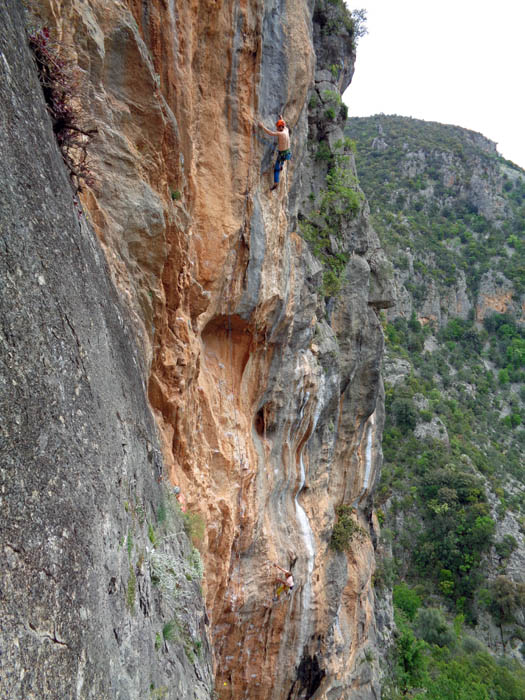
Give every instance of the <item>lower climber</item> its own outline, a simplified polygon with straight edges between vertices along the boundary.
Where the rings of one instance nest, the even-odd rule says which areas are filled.
[[[291,572],[283,568],[276,564],[274,564],[279,570],[283,572],[285,578],[276,577],[276,581],[280,584],[277,589],[275,594],[274,601],[278,600],[280,595],[285,591],[291,591],[294,586],[294,582],[293,577]]]
[[[271,190],[276,189],[279,183],[280,172],[285,162],[291,159],[290,142],[290,137],[289,130],[280,114],[276,125],[277,131],[275,132],[266,128],[263,123],[259,121],[259,127],[263,129],[269,136],[277,137],[278,153],[274,168],[274,184],[272,185]]]

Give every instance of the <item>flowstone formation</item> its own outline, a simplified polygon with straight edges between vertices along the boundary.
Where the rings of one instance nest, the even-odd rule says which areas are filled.
[[[156,677],[151,692],[175,698],[192,697],[190,686],[208,692],[207,642],[212,646],[216,693],[223,699],[374,698],[379,695],[380,672],[373,651],[377,636],[372,579],[377,526],[371,495],[382,459],[383,391],[379,372],[384,341],[378,310],[392,305],[388,266],[368,218],[368,208],[356,179],[352,145],[341,133],[345,115],[340,96],[352,77],[357,26],[342,2],[275,2],[167,4],[161,1],[119,3],[38,1],[32,7],[32,26],[48,26],[81,71],[85,87],[82,106],[99,129],[92,147],[94,185],[82,192],[81,201],[105,254],[111,277],[128,311],[121,322],[139,343],[140,355],[131,373],[141,394],[141,367],[147,367],[148,396],[160,436],[163,466],[141,488],[142,499],[160,489],[168,495],[175,484],[188,523],[204,523],[203,539],[193,538],[204,564],[202,588],[208,615],[184,620],[179,637],[185,668],[170,666],[180,686]],[[273,146],[256,127],[260,118],[268,125],[282,112],[292,130],[292,156],[278,190],[270,192]],[[170,632],[163,627],[160,642],[150,638],[141,662],[142,673],[157,663],[156,651],[170,649]],[[276,599],[276,564],[293,570],[295,589]],[[127,501],[146,552],[158,546],[132,503]],[[92,518],[97,527],[122,505],[109,489],[103,507]],[[144,571],[144,585],[154,590],[163,577],[132,559],[133,572]],[[335,525],[349,527],[344,547],[330,546]],[[190,545],[180,537],[181,557],[195,561]],[[125,426],[137,425],[132,413],[115,412]],[[106,421],[86,408],[86,424]],[[121,696],[146,697],[130,684]],[[101,437],[103,444],[119,445],[120,438]],[[105,562],[104,547],[95,544],[98,558]],[[97,697],[113,697],[115,690],[102,690]],[[91,659],[91,641],[85,639],[85,654]],[[118,475],[121,463],[107,457]]]

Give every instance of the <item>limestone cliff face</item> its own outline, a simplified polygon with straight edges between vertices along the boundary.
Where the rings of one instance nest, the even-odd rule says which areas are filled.
[[[203,589],[210,628],[216,691],[221,698],[378,698],[379,670],[367,652],[376,642],[372,579],[377,526],[370,499],[381,461],[383,396],[380,372],[383,338],[377,310],[391,304],[386,264],[357,184],[351,149],[343,144],[342,117],[334,108],[353,71],[352,27],[347,15],[334,3],[296,1],[202,0],[190,3],[38,0],[32,21],[49,25],[85,74],[85,109],[100,131],[93,149],[95,184],[81,199],[105,253],[112,277],[129,311],[147,372],[148,394],[161,438],[166,486],[178,485],[185,508],[205,519],[205,535],[199,547],[204,563]],[[303,237],[301,223],[313,218],[336,162],[354,207],[339,223],[321,259]],[[291,127],[293,157],[276,192],[269,191],[273,146],[256,127],[259,117],[269,126],[281,111]],[[365,533],[345,554],[329,548],[337,505],[355,506],[354,517]],[[276,563],[294,571],[294,591],[275,600]],[[326,294],[326,255],[341,262],[337,294]],[[191,692],[165,684],[169,698],[192,697]],[[323,160],[316,156],[319,142],[330,155]]]

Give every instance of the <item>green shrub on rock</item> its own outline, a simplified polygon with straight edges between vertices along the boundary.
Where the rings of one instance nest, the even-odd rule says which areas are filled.
[[[353,539],[356,537],[361,540],[365,535],[364,531],[352,517],[354,510],[351,506],[345,505],[341,505],[336,508],[337,520],[333,529],[330,544],[331,548],[337,551],[343,551],[348,550]]]

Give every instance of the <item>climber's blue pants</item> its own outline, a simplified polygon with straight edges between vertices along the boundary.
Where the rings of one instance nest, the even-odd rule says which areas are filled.
[[[278,155],[275,163],[274,170],[274,183],[279,183],[280,172],[282,169],[284,161],[290,160],[292,155],[290,149],[283,151],[278,151]]]

